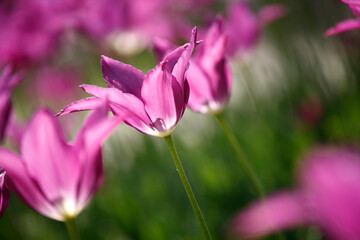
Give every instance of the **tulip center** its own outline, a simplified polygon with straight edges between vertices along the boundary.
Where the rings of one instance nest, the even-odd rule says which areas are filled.
[[[173,130],[174,129],[169,129],[166,125],[164,120],[162,118],[158,118],[150,125],[157,133],[158,131],[158,136],[162,137],[166,137],[166,136],[170,135]]]
[[[62,203],[61,203],[60,207],[64,220],[75,218],[77,216],[78,212],[77,210],[75,201],[74,201],[70,199],[63,199]]]

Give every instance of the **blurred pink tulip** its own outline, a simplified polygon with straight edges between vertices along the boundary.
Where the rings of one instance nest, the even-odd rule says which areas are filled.
[[[6,174],[4,170],[0,168],[0,220],[3,215],[8,205],[10,197],[10,194],[6,185],[5,184],[5,176]]]
[[[63,221],[76,217],[80,212],[89,202],[103,181],[102,155],[100,145],[104,139],[121,120],[120,117],[108,119],[105,103],[100,106],[87,118],[73,143],[66,142],[56,118],[48,110],[42,109],[37,112],[30,121],[21,139],[20,155],[4,148],[0,148],[0,165],[4,168],[7,173],[9,187],[28,205],[32,208],[45,216],[56,220]]]
[[[14,74],[12,74],[12,71],[10,67],[7,67],[1,72],[0,77],[0,142],[3,140],[6,129],[7,124],[11,113],[11,102],[10,100],[11,94],[14,88],[19,82],[22,78],[22,73]]]
[[[189,95],[189,87],[185,75],[189,62],[192,53],[196,43],[196,35],[197,31],[194,27],[190,42],[178,48],[166,56],[162,62],[153,69],[149,71],[146,76],[139,70],[133,67],[104,56],[101,60],[103,76],[109,88],[103,88],[91,85],[82,85],[81,87],[88,93],[93,95],[94,97],[81,100],[71,104],[64,108],[58,115],[66,114],[72,112],[93,109],[95,104],[105,98],[109,99],[109,106],[112,112],[116,115],[123,112],[128,112],[125,123],[146,134],[151,135],[164,137],[169,135],[174,129],[181,118],[186,108]]]
[[[227,53],[229,56],[233,56],[240,51],[246,51],[251,50],[258,41],[260,37],[262,31],[265,26],[275,20],[279,18],[284,17],[287,13],[287,9],[283,6],[279,4],[269,5],[262,8],[256,16],[250,8],[247,2],[243,1],[236,1],[229,4],[227,8],[227,21],[226,29],[229,35],[227,47]]]
[[[340,0],[343,2],[348,5],[348,6],[356,17],[358,18],[354,19],[349,19],[342,21],[338,23],[333,27],[329,29],[325,32],[325,35],[328,36],[334,35],[347,31],[360,28],[360,0]]]
[[[307,224],[312,225],[317,225],[331,239],[336,239],[349,240],[360,239],[360,157],[360,153],[346,149],[326,148],[321,148],[310,153],[307,157],[305,164],[300,172],[301,186],[297,190],[276,194],[261,202],[256,203],[237,215],[232,222],[231,227],[231,231],[236,237],[251,238],[257,238],[290,227]]]
[[[228,100],[230,94],[232,82],[232,75],[225,54],[225,50],[227,39],[227,35],[223,33],[223,19],[219,16],[209,28],[204,38],[204,42],[200,44],[195,54],[190,61],[189,69],[187,73],[187,77],[190,88],[189,107],[193,110],[204,114],[207,113],[216,113],[220,112]]]
[[[81,95],[81,91],[79,91],[78,87],[81,83],[81,79],[73,70],[69,69],[60,69],[49,67],[44,67],[38,71],[34,80],[27,89],[28,96],[34,99],[35,98],[39,98],[47,103],[48,107],[49,103],[53,106],[58,106],[66,102],[73,101]]]
[[[53,21],[54,17],[47,9],[43,9],[36,1],[18,0],[20,1],[13,1],[11,8],[2,7],[3,4],[7,2],[0,3],[0,20],[1,24],[0,33],[0,64],[2,65],[11,64],[15,66],[20,66],[42,61],[53,53],[58,42],[58,38],[62,28],[62,23]]]

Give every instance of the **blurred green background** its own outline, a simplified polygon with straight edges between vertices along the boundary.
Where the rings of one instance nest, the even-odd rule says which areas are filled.
[[[267,27],[261,40],[253,52],[231,62],[234,78],[234,87],[229,104],[224,113],[225,118],[241,145],[245,155],[259,175],[268,194],[297,186],[296,172],[301,160],[301,156],[312,148],[323,144],[358,145],[360,138],[359,132],[360,128],[359,48],[360,32],[354,31],[331,37],[324,37],[325,30],[341,20],[353,17],[346,5],[333,0],[271,1],[252,0],[254,10],[271,3],[281,3],[288,7],[288,16],[273,23]],[[143,135],[122,123],[107,141],[103,149],[105,182],[90,204],[76,219],[81,239],[148,240],[171,240],[202,239],[201,232],[175,168],[169,152],[163,139]],[[226,224],[238,211],[257,199],[254,189],[223,134],[214,117],[197,114],[188,109],[173,134],[176,147],[214,239],[226,239]],[[0,239],[69,239],[64,224],[45,218],[21,203],[13,194],[8,209],[0,223]],[[86,48],[81,47],[74,53],[80,66],[85,69],[85,76],[88,83],[105,86],[102,78],[98,55],[89,55]],[[134,58],[118,59],[134,65],[146,72],[156,64],[153,52],[143,52]],[[314,240],[325,239],[316,228],[300,228],[285,232],[285,238]],[[15,108],[25,116],[29,115],[22,105],[24,100],[19,89],[14,97]],[[214,9],[222,10],[222,3]]]

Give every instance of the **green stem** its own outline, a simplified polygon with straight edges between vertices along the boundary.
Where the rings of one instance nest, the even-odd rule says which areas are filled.
[[[192,207],[198,221],[201,227],[201,228],[206,240],[210,240],[212,239],[204,218],[191,187],[181,163],[181,162],[174,146],[171,135],[164,137],[175,164],[176,168],[178,172],[184,187],[187,195]]]
[[[75,218],[70,218],[65,221],[66,226],[71,240],[80,240],[80,238],[77,231],[75,220]]]
[[[221,113],[219,113],[214,115],[218,121],[222,129],[230,144],[234,150],[238,159],[242,165],[246,172],[250,178],[260,198],[264,199],[265,195],[262,184],[261,183],[258,177],[245,157],[240,146],[231,130],[229,128],[222,116]]]

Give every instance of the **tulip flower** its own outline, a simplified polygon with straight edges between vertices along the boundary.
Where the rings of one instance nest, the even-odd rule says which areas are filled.
[[[78,101],[69,105],[59,112],[58,115],[66,114],[72,112],[93,109],[95,104],[105,98],[108,99],[108,105],[110,110],[116,115],[123,113],[128,114],[124,122],[141,132],[146,134],[164,138],[171,154],[187,195],[204,235],[205,239],[211,239],[210,233],[190,185],[172,140],[171,134],[178,122],[181,118],[186,108],[189,96],[189,88],[188,83],[185,77],[185,73],[188,67],[191,55],[197,42],[196,43],[197,28],[193,28],[192,34],[190,42],[176,49],[168,54],[155,68],[151,70],[145,75],[139,70],[133,67],[104,56],[101,61],[103,76],[109,88],[105,88],[89,85],[80,86],[88,93],[94,96],[89,98]]]
[[[88,117],[74,141],[70,143],[65,140],[58,122],[51,112],[45,109],[41,109],[33,116],[24,132],[21,140],[20,155],[4,148],[0,148],[0,166],[4,168],[7,174],[9,187],[12,190],[29,206],[41,214],[49,218],[60,221],[69,221],[75,218],[89,202],[102,183],[103,179],[102,157],[100,145],[104,139],[110,132],[120,121],[120,117],[108,119],[106,106],[99,107]]]
[[[346,149],[324,148],[312,152],[307,158],[305,164],[301,169],[300,174],[301,185],[298,189],[286,192],[279,193],[263,201],[254,204],[236,216],[231,225],[231,231],[235,236],[249,238],[257,238],[279,230],[299,225],[317,225],[331,239],[340,239],[345,240],[360,239],[360,229],[359,225],[360,219],[360,153]]]
[[[10,199],[10,195],[7,187],[5,184],[5,176],[6,174],[4,170],[2,169],[0,169],[0,220],[3,215],[8,205],[9,199]]]
[[[358,0],[340,0],[344,3],[347,4],[353,13],[357,18],[355,19],[350,19],[342,21],[338,23],[333,27],[327,30],[325,33],[326,36],[330,36],[333,35],[347,31],[360,28],[360,1]]]
[[[190,60],[190,64],[187,73],[187,78],[190,88],[190,93],[188,105],[193,111],[205,114],[209,113],[214,114],[219,113],[227,102],[230,94],[232,82],[232,74],[225,55],[225,51],[227,40],[227,34],[225,34],[223,29],[224,22],[223,18],[219,16],[214,21],[205,34],[204,40],[197,48],[197,50],[194,55]],[[157,59],[162,59],[165,54],[170,52],[170,50],[175,49],[175,46],[169,42],[163,39],[156,39],[154,43],[154,49]]]
[[[93,95],[94,97],[81,100],[71,104],[64,108],[58,115],[64,114],[76,111],[87,110],[93,109],[94,104],[103,99],[107,98],[110,110],[116,115],[126,112],[129,114],[125,122],[139,131],[149,135],[164,137],[170,135],[183,115],[187,105],[189,94],[189,87],[185,75],[189,62],[192,53],[196,43],[196,28],[194,28],[190,42],[178,48],[166,56],[161,63],[151,70],[145,75],[139,70],[131,66],[112,59],[102,55],[101,63],[103,76],[109,88],[103,88],[91,85],[80,85],[86,92]]]
[[[22,74],[21,73],[17,74],[13,74],[11,73],[12,71],[10,67],[6,67],[2,72],[0,75],[0,143],[3,139],[5,134],[6,127],[11,113],[11,102],[10,100],[11,94],[14,88],[19,82],[22,78]]]
[[[227,35],[223,33],[223,19],[219,16],[207,31],[204,41],[198,48],[195,54],[191,60],[187,76],[190,88],[189,107],[196,112],[205,113],[217,113],[221,111],[228,100],[230,93],[232,82],[232,74],[225,56],[225,49],[227,41]]]

